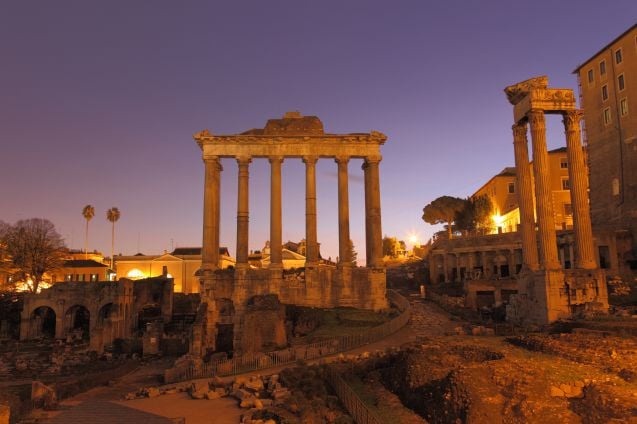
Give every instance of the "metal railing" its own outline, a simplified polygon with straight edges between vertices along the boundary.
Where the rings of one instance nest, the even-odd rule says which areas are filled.
[[[350,415],[357,424],[383,424],[381,419],[367,406],[335,369],[327,366],[326,373],[327,381],[334,390],[337,396]]]
[[[304,345],[296,346],[285,349],[262,353],[251,353],[235,357],[231,359],[222,359],[210,362],[197,367],[191,367],[171,378],[172,382],[217,376],[227,376],[265,369],[293,363],[299,360],[308,361],[343,352],[378,341],[394,333],[406,325],[411,315],[411,309],[409,301],[395,291],[388,290],[388,299],[401,311],[398,316],[378,326],[355,333]]]

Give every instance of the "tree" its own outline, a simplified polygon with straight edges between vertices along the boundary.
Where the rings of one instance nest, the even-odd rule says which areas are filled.
[[[492,213],[493,209],[492,204],[488,196],[484,195],[466,199],[464,206],[456,215],[455,219],[456,227],[460,230],[466,233],[476,232],[480,229],[490,229],[492,221]]]
[[[85,219],[86,219],[85,240],[85,259],[88,259],[88,235],[89,221],[94,217],[95,213],[94,207],[92,205],[88,204],[83,208],[82,213]]]
[[[466,202],[464,199],[448,196],[441,196],[430,203],[423,208],[423,214],[422,219],[427,223],[432,225],[441,224],[447,224],[448,239],[452,239],[452,225],[458,212],[462,210]]]
[[[112,224],[112,241],[111,258],[110,267],[112,271],[114,268],[114,251],[115,229],[115,222],[119,220],[120,216],[120,210],[116,207],[111,207],[107,212],[107,218]]]
[[[350,238],[349,244],[350,258],[350,260],[353,266],[357,266],[357,253],[353,242]]]
[[[405,241],[399,240],[395,237],[391,237],[385,236],[382,241],[383,249],[383,256],[387,256],[391,258],[396,258],[399,256],[399,252],[406,252],[406,246]]]
[[[492,218],[493,212],[493,205],[489,197],[485,195],[477,197],[473,199],[475,221],[476,223],[476,228],[491,229],[493,222]]]
[[[33,218],[19,221],[12,225],[3,225],[0,231],[0,243],[3,247],[4,253],[4,261],[12,272],[14,281],[23,283],[28,291],[37,293],[46,273],[59,269],[63,265],[65,246],[62,238],[57,232],[53,224],[45,219]]]

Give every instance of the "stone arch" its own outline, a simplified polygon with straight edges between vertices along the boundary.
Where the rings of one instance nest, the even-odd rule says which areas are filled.
[[[41,337],[54,338],[56,334],[56,320],[57,316],[55,310],[49,306],[44,305],[36,308],[31,312],[29,319],[30,326],[29,337]]]
[[[67,309],[65,316],[65,326],[67,333],[81,334],[82,340],[88,340],[90,337],[90,322],[91,318],[89,309],[85,306],[80,304],[75,304]]]
[[[97,325],[103,325],[105,321],[118,315],[118,305],[115,305],[112,301],[101,306],[98,311],[97,318]]]

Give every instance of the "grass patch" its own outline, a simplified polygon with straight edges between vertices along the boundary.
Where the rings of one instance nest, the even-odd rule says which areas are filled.
[[[341,336],[359,332],[364,329],[378,326],[388,321],[398,315],[398,311],[394,310],[387,312],[376,312],[351,308],[337,308],[333,309],[327,309],[321,310],[320,324],[315,330],[308,334],[308,337],[317,338],[321,338]]]

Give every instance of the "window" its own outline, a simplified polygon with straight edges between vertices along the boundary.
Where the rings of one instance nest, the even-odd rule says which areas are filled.
[[[513,182],[509,182],[508,185],[508,193],[511,193],[509,194],[515,193],[515,183]]]
[[[623,59],[622,55],[622,51],[623,50],[619,49],[615,52],[615,60],[616,64],[618,64],[622,63]]]
[[[625,83],[624,74],[620,74],[618,77],[618,87],[619,91],[623,91],[625,88]]]
[[[568,169],[568,159],[566,158],[561,158],[560,161],[560,168],[563,169]]]
[[[562,178],[561,181],[562,190],[569,190],[570,187],[569,180],[568,178]]]
[[[593,83],[594,79],[594,73],[593,69],[590,69],[588,72],[588,81],[589,83]]]
[[[606,84],[602,86],[602,100],[604,101],[608,100],[609,95],[608,94],[608,87]]]
[[[610,108],[605,108],[603,112],[603,116],[604,122],[605,125],[609,125],[611,120],[611,115]]]
[[[565,203],[564,206],[564,215],[569,216],[573,215],[572,204],[569,204]]]
[[[627,98],[624,98],[620,100],[620,110],[621,116],[626,116],[628,113],[628,107]]]
[[[605,61],[601,61],[599,65],[600,73],[601,77],[602,76],[606,74],[606,66]]]

